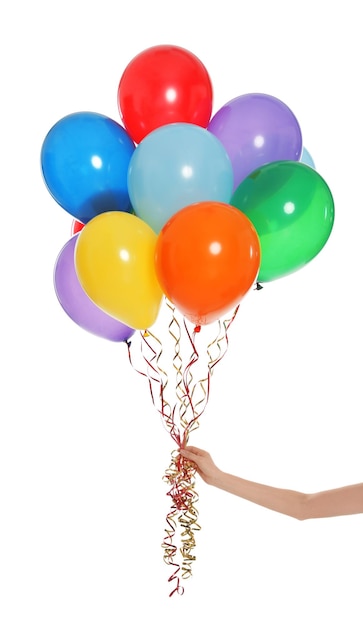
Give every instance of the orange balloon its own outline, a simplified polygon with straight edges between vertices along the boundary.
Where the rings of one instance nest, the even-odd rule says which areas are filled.
[[[219,319],[238,304],[256,280],[260,264],[260,242],[256,231],[251,221],[242,212],[228,204],[211,201],[205,201],[191,205],[180,210],[165,224],[157,239],[155,255],[156,274],[165,295],[181,312],[186,318],[196,325],[205,325]]]

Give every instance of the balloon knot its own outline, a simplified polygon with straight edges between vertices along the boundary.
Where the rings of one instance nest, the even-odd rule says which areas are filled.
[[[196,333],[199,333],[201,331],[201,327],[200,325],[196,325],[194,329],[195,334]]]
[[[258,281],[256,284],[255,290],[259,290],[263,289],[263,287]]]

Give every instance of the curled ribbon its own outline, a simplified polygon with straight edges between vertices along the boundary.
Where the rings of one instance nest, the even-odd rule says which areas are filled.
[[[169,595],[172,596],[176,591],[181,595],[184,591],[180,581],[180,575],[184,580],[192,575],[192,564],[196,558],[193,552],[196,545],[194,533],[201,528],[198,522],[198,512],[195,506],[199,496],[195,490],[195,468],[180,455],[176,456],[172,454],[172,460],[165,474],[164,479],[169,485],[168,495],[172,500],[170,511],[166,517],[167,525],[162,546],[164,553],[164,561],[169,565],[174,566],[174,572],[169,578],[169,582],[175,581],[175,586]],[[178,550],[176,543],[176,531],[180,529],[180,550],[183,562],[179,565],[175,560]]]
[[[167,365],[163,365],[165,357],[163,344],[153,332],[146,330],[140,333],[141,343],[140,353],[144,364],[144,369],[136,368],[131,357],[131,342],[127,342],[130,363],[136,371],[147,378],[152,401],[162,419],[162,423],[178,448],[172,452],[171,461],[162,479],[168,484],[167,496],[171,499],[170,509],[166,517],[165,535],[162,544],[164,562],[174,569],[167,580],[174,585],[169,595],[185,593],[181,580],[189,578],[192,574],[192,567],[196,558],[194,552],[196,546],[195,533],[201,529],[198,520],[199,513],[196,507],[199,497],[195,488],[196,467],[179,454],[179,449],[187,445],[190,435],[199,425],[199,420],[206,407],[209,398],[210,380],[216,365],[224,356],[228,348],[228,330],[238,311],[238,306],[229,319],[218,321],[218,331],[205,348],[206,361],[203,365],[203,375],[196,377],[196,369],[200,364],[200,351],[197,350],[196,341],[203,334],[199,326],[191,327],[187,321],[180,316],[173,305],[166,300],[167,306],[171,312],[171,319],[168,326],[168,332],[172,342],[172,351]],[[170,383],[168,371],[175,374],[174,388]],[[189,352],[188,362],[184,366],[184,355],[185,351]],[[177,557],[181,553],[181,564]]]

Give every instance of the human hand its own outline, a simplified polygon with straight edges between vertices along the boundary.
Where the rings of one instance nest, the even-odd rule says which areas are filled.
[[[207,484],[215,484],[218,476],[221,472],[214,462],[210,454],[206,451],[194,446],[187,446],[179,450],[181,456],[192,462],[195,466],[198,473]]]

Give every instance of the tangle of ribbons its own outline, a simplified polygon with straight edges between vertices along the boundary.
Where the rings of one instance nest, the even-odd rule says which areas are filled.
[[[204,330],[201,326],[194,326],[179,314],[173,305],[166,299],[166,304],[171,314],[171,319],[168,325],[169,353],[169,363],[165,365],[165,344],[150,330],[140,331],[141,357],[144,366],[143,370],[135,367],[133,361],[133,343],[127,341],[129,360],[136,371],[147,378],[152,401],[175,445],[171,455],[171,461],[162,479],[168,484],[167,496],[171,499],[170,509],[166,516],[166,527],[162,545],[164,562],[172,568],[168,581],[174,585],[169,595],[185,593],[182,581],[192,576],[192,566],[196,558],[194,552],[196,544],[195,533],[201,528],[198,522],[198,511],[196,507],[199,498],[195,486],[196,467],[181,455],[178,451],[188,444],[190,434],[199,427],[199,420],[206,407],[209,398],[210,380],[215,366],[224,356],[228,347],[228,329],[235,318],[239,307],[236,308],[230,318],[216,322],[213,328],[217,326],[215,334],[205,347],[205,354],[201,355],[197,345]],[[175,384],[172,388],[169,371],[175,375]],[[185,351],[189,355],[185,363]]]

